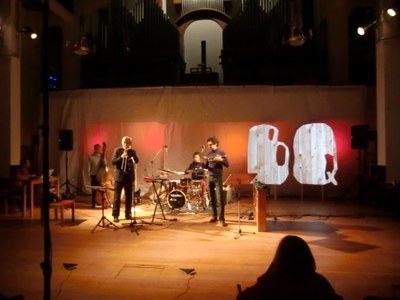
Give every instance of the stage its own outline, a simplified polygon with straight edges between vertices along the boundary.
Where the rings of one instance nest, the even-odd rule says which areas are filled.
[[[52,260],[51,299],[154,299],[227,300],[235,299],[238,283],[244,288],[253,284],[258,276],[264,272],[272,259],[278,243],[282,237],[288,234],[299,235],[308,242],[315,257],[318,271],[329,280],[337,292],[347,300],[362,299],[367,296],[396,297],[395,286],[400,284],[400,241],[398,237],[400,226],[398,211],[380,209],[379,205],[346,199],[335,200],[280,198],[267,200],[267,232],[256,232],[256,222],[248,218],[253,209],[252,200],[246,197],[241,198],[241,235],[237,237],[238,223],[238,204],[235,198],[226,207],[227,228],[208,221],[212,215],[207,208],[196,213],[186,209],[171,211],[164,206],[165,220],[159,208],[154,216],[154,205],[151,199],[142,198],[142,204],[136,206],[136,226],[131,228],[131,221],[124,220],[123,205],[121,211],[119,229],[96,227],[102,216],[101,208],[90,209],[90,197],[76,197],[75,222],[71,221],[70,209],[65,212],[65,224],[62,228],[51,211]],[[34,220],[21,218],[19,213],[0,218],[0,232],[2,237],[1,258],[0,293],[6,296],[22,295],[27,299],[43,299],[43,276],[40,264],[43,260],[43,231],[37,210]],[[106,218],[112,221],[111,208],[104,210]]]

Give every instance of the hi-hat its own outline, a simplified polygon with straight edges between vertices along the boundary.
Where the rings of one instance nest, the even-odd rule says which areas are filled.
[[[171,174],[177,175],[175,170],[174,172],[173,170],[160,168],[161,169],[156,170],[159,172],[163,172]]]

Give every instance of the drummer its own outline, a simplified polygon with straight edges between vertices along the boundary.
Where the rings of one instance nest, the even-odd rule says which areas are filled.
[[[193,160],[189,166],[185,171],[185,174],[191,173],[191,179],[193,180],[197,180],[201,181],[201,185],[202,197],[204,200],[205,196],[205,185],[206,187],[205,180],[205,175],[206,169],[205,169],[203,164],[201,161],[200,153],[198,152],[194,152],[193,155]]]

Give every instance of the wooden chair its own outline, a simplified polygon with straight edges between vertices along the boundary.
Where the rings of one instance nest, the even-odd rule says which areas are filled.
[[[64,226],[64,209],[71,208],[72,214],[72,222],[76,221],[75,220],[75,201],[73,200],[60,200],[62,201],[54,202],[53,202],[49,204],[49,209],[54,208],[55,214],[55,220],[58,220],[58,210],[60,210],[60,220],[61,226]]]

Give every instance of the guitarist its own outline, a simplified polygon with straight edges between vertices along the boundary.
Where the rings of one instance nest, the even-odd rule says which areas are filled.
[[[94,147],[94,152],[88,156],[88,173],[90,177],[90,185],[93,186],[99,186],[102,184],[101,183],[98,179],[98,171],[105,165],[104,156],[100,144],[95,144]],[[97,190],[93,189],[92,192],[91,203],[91,207],[94,208],[98,205],[99,205],[96,200],[97,192]]]

